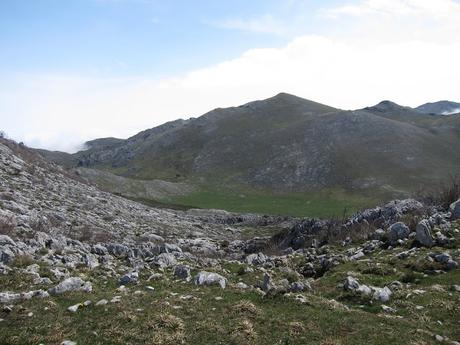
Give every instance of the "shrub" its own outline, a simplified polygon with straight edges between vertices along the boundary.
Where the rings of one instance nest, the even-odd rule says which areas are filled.
[[[10,235],[13,231],[16,225],[14,220],[12,216],[9,216],[5,217],[1,217],[0,220],[0,234],[6,235]]]
[[[28,255],[19,255],[15,257],[12,264],[13,267],[24,268],[34,263],[34,261],[32,257]]]
[[[455,202],[456,200],[460,199],[460,178],[457,176],[451,176],[448,181],[442,184],[434,189],[422,191],[418,193],[420,198],[427,204],[436,206],[440,206],[447,210],[451,203]]]

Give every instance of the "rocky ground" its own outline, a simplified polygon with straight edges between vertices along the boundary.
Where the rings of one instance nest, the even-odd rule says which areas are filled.
[[[4,140],[0,144],[0,344],[339,344],[459,344],[460,340],[460,200],[447,209],[425,205],[412,199],[395,201],[360,213],[349,219],[339,221],[235,214],[212,210],[177,211],[151,208],[98,190],[80,178],[44,160],[23,146]]]

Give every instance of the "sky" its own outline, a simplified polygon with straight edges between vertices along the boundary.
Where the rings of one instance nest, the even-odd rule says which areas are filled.
[[[179,118],[197,117],[217,107],[235,106],[285,92],[343,109],[358,109],[388,99],[403,105],[416,106],[430,101],[445,100],[460,101],[460,0],[231,0],[0,0],[0,127],[8,136],[29,146],[71,152],[78,150],[86,140],[103,137],[126,138],[140,131]]]

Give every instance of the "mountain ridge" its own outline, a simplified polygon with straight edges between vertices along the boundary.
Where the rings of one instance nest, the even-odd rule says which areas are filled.
[[[315,193],[322,190],[344,190],[350,192],[380,191],[386,193],[411,193],[428,183],[437,183],[458,171],[460,155],[456,147],[460,142],[460,116],[434,116],[388,101],[383,101],[374,106],[352,111],[341,110],[285,93],[281,93],[273,97],[230,108],[217,108],[197,118],[173,121],[141,132],[125,140],[103,139],[88,149],[66,157],[65,163],[61,157],[41,151],[46,156],[70,167],[82,167],[104,170],[126,178],[138,180],[160,180],[185,183],[201,188],[227,189],[232,194],[238,185],[243,189],[255,189],[272,193]]]

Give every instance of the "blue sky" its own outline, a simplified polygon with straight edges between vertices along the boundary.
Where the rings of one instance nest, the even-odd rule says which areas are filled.
[[[0,43],[3,51],[0,57],[0,70],[2,74],[31,72],[80,73],[102,76],[139,75],[162,76],[204,66],[239,55],[247,49],[269,46],[279,46],[288,41],[296,32],[261,32],[246,30],[235,30],[228,24],[239,19],[264,17],[276,13],[278,22],[291,21],[302,8],[302,30],[306,31],[315,18],[311,15],[322,2],[306,1],[235,0],[231,1],[193,0],[169,1],[147,0],[1,0],[0,5]]]
[[[10,136],[31,146],[75,152],[84,141],[99,137],[113,136],[125,138],[145,129],[179,118],[196,117],[216,107],[232,106],[286,92],[344,109],[357,109],[388,99],[409,106],[442,99],[460,101],[458,57],[460,52],[460,0],[338,0],[322,1],[300,0],[237,0],[229,1],[193,0],[0,0],[0,128]]]

